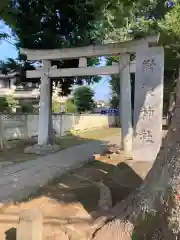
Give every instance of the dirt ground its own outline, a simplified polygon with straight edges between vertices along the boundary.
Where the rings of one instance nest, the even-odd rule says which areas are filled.
[[[38,208],[42,211],[44,219],[44,240],[50,240],[61,239],[64,233],[61,229],[65,228],[67,232],[71,231],[73,236],[72,240],[76,239],[80,240],[79,232],[72,230],[72,224],[83,227],[83,225],[92,221],[99,214],[97,206],[99,198],[99,189],[95,183],[101,181],[111,189],[113,206],[118,201],[123,199],[141,184],[147,173],[151,167],[153,163],[145,162],[135,162],[126,159],[122,152],[119,154],[107,154],[103,156],[98,156],[96,160],[78,169],[68,173],[39,189],[37,193],[26,200],[11,205],[11,204],[0,209],[0,231],[10,230],[7,232],[8,240],[15,240],[15,232],[20,211],[27,209]]]
[[[43,187],[41,187],[37,193],[24,201],[7,205],[0,208],[0,239],[3,239],[5,230],[6,232],[6,239],[11,240],[16,240],[15,236],[20,212],[26,209],[31,209],[38,208],[42,212],[44,221],[43,230],[44,236],[43,240],[50,240],[65,239],[66,232],[72,236],[71,240],[83,240],[87,238],[82,238],[82,229],[87,227],[97,216],[102,215],[98,208],[98,202],[100,195],[100,190],[96,183],[102,181],[111,190],[112,198],[112,204],[114,205],[126,197],[141,184],[143,180],[152,166],[152,162],[134,162],[125,156],[120,150],[119,153],[107,153],[102,156],[96,156],[94,161],[76,170],[70,172],[64,175]],[[163,136],[165,136],[167,132],[163,132]]]

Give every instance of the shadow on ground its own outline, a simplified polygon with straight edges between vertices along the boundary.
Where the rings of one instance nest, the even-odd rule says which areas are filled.
[[[143,179],[151,167],[141,162],[134,163],[131,161],[124,161],[123,154],[109,159],[105,154],[100,160],[93,161],[76,170],[67,173],[58,178],[55,179],[51,182],[38,190],[34,195],[27,199],[21,201],[17,201],[16,204],[9,204],[0,209],[0,226],[3,226],[6,232],[6,240],[16,240],[15,231],[18,223],[19,213],[24,209],[31,208],[40,208],[44,217],[45,228],[49,225],[56,227],[61,227],[62,222],[71,220],[71,222],[78,223],[91,221],[100,215],[97,208],[100,192],[97,183],[101,181],[111,190],[113,206],[118,202],[125,198],[142,183]],[[96,145],[101,143],[107,150],[107,142],[98,140],[86,139],[87,142],[93,141]],[[51,237],[52,232],[47,234]]]
[[[16,219],[14,223],[10,221],[12,225],[6,233],[6,240],[18,240],[15,236],[19,212],[25,208],[41,208],[44,218],[45,226],[50,225],[56,228],[61,226],[63,222],[70,221],[73,223],[79,223],[88,222],[100,216],[97,210],[97,206],[100,194],[99,193],[99,189],[95,183],[101,181],[110,188],[112,196],[113,207],[118,201],[120,201],[126,197],[135,189],[140,186],[143,180],[141,178],[128,164],[121,162],[116,165],[99,161],[96,161],[79,169],[64,175],[38,190],[31,198],[21,202],[17,202],[15,206],[8,209],[8,205],[3,212],[10,220],[12,216]],[[1,217],[0,224],[5,224],[10,222],[4,221]],[[47,232],[48,236],[52,236],[52,232]]]
[[[142,180],[128,165],[122,162],[115,166],[111,164],[98,161],[96,161],[70,173],[66,174],[59,179],[54,180],[51,184],[47,185],[39,190],[34,197],[45,196],[67,204],[76,202],[80,202],[84,207],[89,214],[96,209],[99,198],[99,189],[96,183],[103,181],[104,184],[110,188],[112,195],[113,204],[125,198],[130,192],[141,184]]]

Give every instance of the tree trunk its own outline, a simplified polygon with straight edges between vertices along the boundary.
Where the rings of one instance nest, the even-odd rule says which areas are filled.
[[[180,239],[180,86],[178,82],[176,101],[173,115],[171,125],[154,164],[141,187],[138,189],[126,199],[120,203],[116,205],[112,211],[112,219],[106,219],[106,223],[95,232],[92,237],[93,240],[107,240],[111,239],[116,240],[130,240],[128,239],[139,240],[161,240],[159,239],[171,240]]]

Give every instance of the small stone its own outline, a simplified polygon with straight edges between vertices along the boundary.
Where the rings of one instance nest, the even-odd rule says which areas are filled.
[[[116,154],[121,154],[122,152],[119,148],[117,151],[116,149]]]

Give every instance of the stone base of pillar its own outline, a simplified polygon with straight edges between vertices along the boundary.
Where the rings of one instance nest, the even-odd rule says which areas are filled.
[[[28,153],[41,155],[45,155],[47,154],[56,152],[62,149],[60,145],[52,144],[54,145],[46,144],[48,145],[44,145],[34,144],[36,145],[28,146],[29,147],[25,148],[24,153]]]

